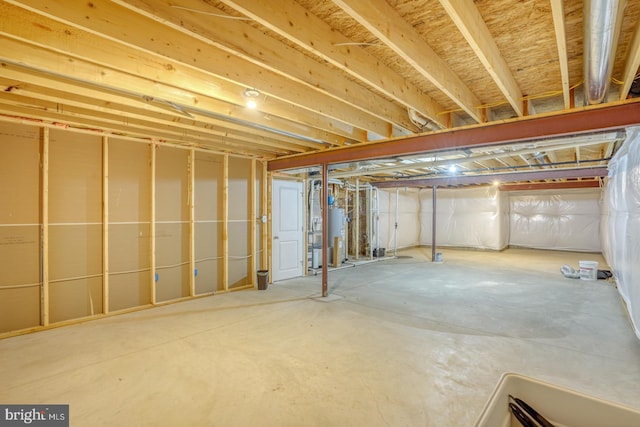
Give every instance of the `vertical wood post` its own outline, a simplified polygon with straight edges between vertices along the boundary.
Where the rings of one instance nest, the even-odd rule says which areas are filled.
[[[322,296],[327,298],[328,292],[328,165],[325,163],[322,164],[322,187],[321,196],[322,200],[321,204],[322,208]]]
[[[102,183],[102,211],[103,233],[102,237],[103,241],[103,313],[106,314],[110,312],[109,303],[109,218],[109,160],[108,147],[109,141],[107,136],[102,136],[102,166],[103,170]]]
[[[249,190],[250,196],[249,211],[248,215],[250,219],[250,237],[249,244],[250,242],[249,274],[250,275],[249,279],[250,283],[257,286],[256,277],[256,260],[257,256],[256,249],[257,251],[256,238],[257,226],[256,197],[257,193],[256,188],[256,160],[252,158],[251,163],[250,179]]]
[[[228,221],[229,211],[228,207],[229,191],[228,179],[229,171],[229,157],[226,153],[223,158],[223,184],[222,199],[223,207],[222,211],[223,229],[222,235],[223,239],[223,288],[226,292],[229,288],[228,278],[229,276],[229,255],[228,232]]]
[[[196,295],[195,284],[196,279],[195,272],[196,271],[195,264],[195,159],[196,153],[194,149],[189,150],[188,165],[188,199],[189,221],[189,265],[190,269],[189,282],[189,295],[193,297]]]
[[[42,187],[41,200],[41,280],[41,326],[49,326],[49,201],[49,127],[42,128],[41,153],[41,183]]]
[[[150,158],[150,194],[151,198],[150,203],[150,265],[150,304],[156,304],[156,249],[155,251],[156,236],[156,182],[155,178],[156,174],[156,144],[152,143],[150,146],[151,157]]]
[[[262,180],[261,203],[261,216],[268,216],[268,180],[267,161],[262,161]],[[262,251],[261,265],[262,269],[268,269],[268,241],[269,243],[268,234],[268,229],[267,222],[261,222],[262,226],[261,231],[261,237],[262,241],[261,245]]]
[[[575,88],[571,88],[569,92],[569,103],[570,107],[569,108],[571,109],[575,108]]]

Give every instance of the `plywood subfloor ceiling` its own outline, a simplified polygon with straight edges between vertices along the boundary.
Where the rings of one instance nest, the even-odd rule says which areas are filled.
[[[276,0],[97,0],[73,2],[61,0],[7,0],[0,3],[0,115],[15,120],[35,120],[50,125],[79,128],[267,159],[407,136],[494,121],[567,111],[583,106],[583,0]],[[463,170],[534,169],[570,164],[605,165],[616,144],[615,136],[597,143],[559,145],[546,151],[536,146],[516,146],[505,149],[444,153],[437,159],[426,156],[390,160],[381,165],[388,169],[376,172],[377,165],[365,165],[367,180],[383,180],[439,172],[460,156],[477,156],[481,159],[456,166]],[[637,95],[637,77],[640,60],[640,0],[626,0],[620,21],[611,80],[605,102],[613,103]],[[364,166],[350,164],[341,171],[345,176]],[[250,99],[258,104],[254,110],[245,106]]]

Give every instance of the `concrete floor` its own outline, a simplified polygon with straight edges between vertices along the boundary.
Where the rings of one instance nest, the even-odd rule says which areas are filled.
[[[400,253],[409,257],[330,272],[330,298],[319,298],[321,276],[311,276],[270,285],[267,291],[252,290],[220,295],[11,338],[0,341],[0,403],[70,403],[71,426],[472,426],[503,372],[516,372],[640,408],[640,342],[632,331],[613,283],[565,279],[558,270],[565,262],[577,267],[579,258],[605,262],[599,255],[512,249],[500,253],[443,249],[444,264],[429,263],[430,249],[413,249]]]

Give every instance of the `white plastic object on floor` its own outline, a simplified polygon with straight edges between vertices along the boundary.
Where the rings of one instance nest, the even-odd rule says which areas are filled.
[[[509,395],[522,399],[556,427],[609,427],[640,426],[640,410],[604,400],[575,391],[514,373],[505,373],[501,378],[479,417],[474,427],[520,427],[521,425],[511,414],[508,407]]]
[[[568,278],[579,279],[580,277],[580,273],[574,269],[574,268],[567,264],[564,264],[561,268],[560,270],[565,277]]]
[[[598,262],[592,261],[581,260],[579,263],[580,279],[583,280],[593,281],[597,280]]]

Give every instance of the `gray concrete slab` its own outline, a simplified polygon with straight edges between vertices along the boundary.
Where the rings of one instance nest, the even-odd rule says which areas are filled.
[[[512,249],[500,253],[443,249],[444,264],[429,263],[430,249],[412,249],[401,253],[409,258],[382,261],[329,273],[330,300],[318,299],[322,277],[312,276],[273,284],[265,291],[246,291],[224,294],[11,338],[0,341],[0,403],[69,403],[72,426],[336,426],[340,425],[397,426],[472,426],[503,372],[516,372],[631,406],[640,407],[640,343],[630,327],[615,286],[609,282],[590,282],[563,278],[558,269],[566,262],[577,267],[579,258],[605,262],[600,255]]]

